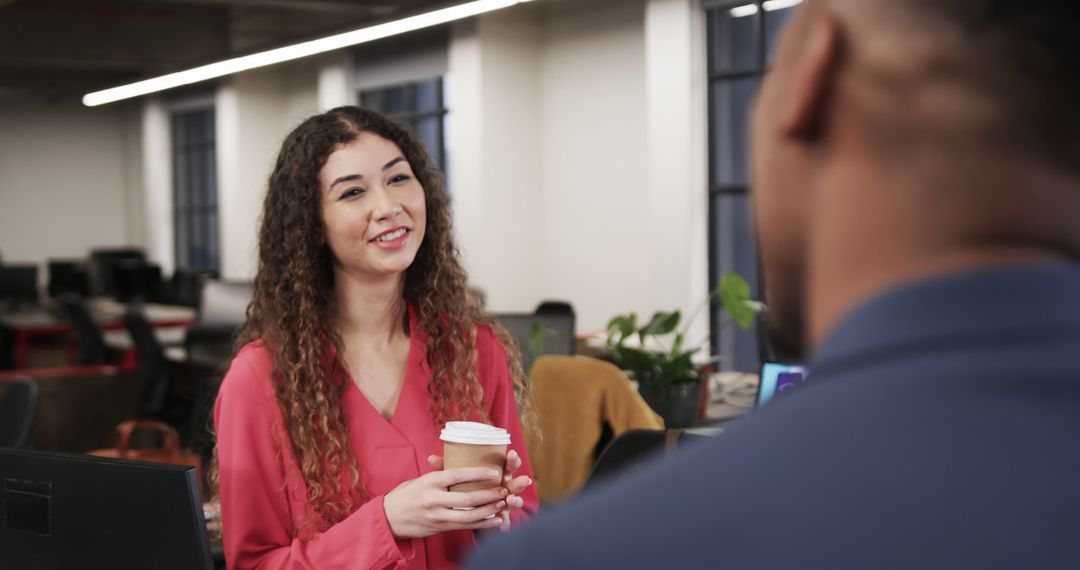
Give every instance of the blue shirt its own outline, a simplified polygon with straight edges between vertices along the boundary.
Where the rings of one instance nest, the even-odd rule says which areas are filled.
[[[773,401],[718,436],[549,512],[519,531],[481,547],[470,568],[478,570],[501,568],[1080,568],[1080,266],[1047,264],[1009,266],[991,270],[951,275],[898,288],[879,296],[847,316],[811,359],[809,383]]]

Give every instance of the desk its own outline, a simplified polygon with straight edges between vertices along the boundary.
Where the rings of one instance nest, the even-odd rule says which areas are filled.
[[[721,423],[742,417],[753,409],[757,393],[758,375],[751,373],[729,372],[713,373],[709,378],[709,400],[706,405],[705,416],[702,423],[706,425]]]
[[[52,307],[37,305],[0,313],[0,325],[13,331],[15,348],[15,369],[27,368],[30,338],[37,336],[66,335],[72,332],[72,326]],[[185,327],[191,325],[195,318],[195,310],[189,307],[166,305],[148,303],[142,306],[147,319],[155,328],[164,327]],[[127,330],[122,318],[126,309],[124,304],[108,299],[92,299],[88,304],[91,314],[102,331]]]

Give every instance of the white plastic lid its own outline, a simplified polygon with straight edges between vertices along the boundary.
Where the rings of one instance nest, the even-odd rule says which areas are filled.
[[[510,445],[510,434],[504,429],[478,422],[458,421],[447,422],[440,435],[441,441],[478,445]]]

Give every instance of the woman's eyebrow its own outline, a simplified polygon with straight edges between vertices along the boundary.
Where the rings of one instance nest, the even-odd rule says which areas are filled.
[[[359,174],[349,174],[337,178],[331,183],[330,188],[332,188],[339,183],[364,179],[363,176]],[[404,157],[399,156],[386,163],[382,168],[383,172],[400,162],[405,161]]]

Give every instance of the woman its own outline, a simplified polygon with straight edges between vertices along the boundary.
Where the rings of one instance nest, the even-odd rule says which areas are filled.
[[[397,122],[357,107],[341,107],[307,119],[286,137],[271,176],[262,214],[255,290],[236,355],[221,386],[214,413],[224,544],[228,568],[453,568],[475,544],[474,530],[510,526],[535,512],[538,504],[518,413],[524,387],[519,358],[504,333],[471,297],[452,237],[449,206],[441,175],[415,136]],[[444,422],[459,419],[482,421],[508,429],[512,439],[502,480],[486,491],[448,492],[451,484],[499,477],[489,468],[442,470],[439,430]]]

